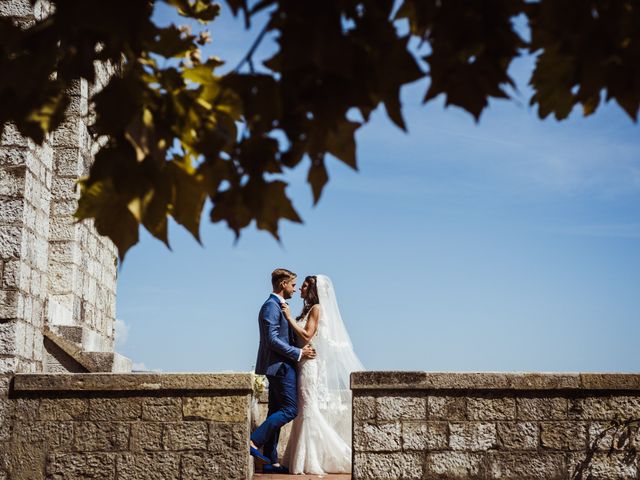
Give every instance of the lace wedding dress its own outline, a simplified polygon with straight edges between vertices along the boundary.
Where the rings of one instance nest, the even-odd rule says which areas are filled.
[[[349,376],[352,371],[363,370],[362,365],[355,355],[349,338],[339,313],[332,284],[327,277],[319,275],[317,284],[320,303],[320,313],[317,331],[311,342],[318,353],[316,359],[302,359],[298,366],[298,407],[299,413],[293,423],[289,440],[282,461],[292,474],[300,474],[351,473],[351,392],[349,388]],[[308,315],[300,321],[300,326],[305,328]]]

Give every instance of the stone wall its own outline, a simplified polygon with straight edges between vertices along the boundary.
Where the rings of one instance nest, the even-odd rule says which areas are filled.
[[[0,445],[0,479],[24,480],[125,479],[146,480],[247,479],[252,477],[252,466],[248,452],[249,414],[252,391],[252,376],[248,374],[28,374],[15,376],[9,400],[0,400],[0,408],[8,411],[12,427],[8,437]]]
[[[4,383],[14,373],[87,370],[82,365],[60,349],[53,341],[56,335],[75,344],[78,352],[95,353],[103,368],[112,371],[130,370],[130,361],[113,353],[114,343],[116,271],[116,249],[109,240],[98,235],[90,222],[76,223],[73,217],[77,204],[77,178],[87,173],[100,143],[89,134],[88,127],[93,118],[89,106],[90,96],[104,87],[114,70],[107,65],[96,64],[96,84],[88,84],[86,80],[77,80],[69,90],[70,102],[63,124],[39,145],[23,137],[13,125],[6,125],[0,139],[0,375],[4,375]],[[0,17],[10,17],[15,24],[28,27],[52,14],[53,9],[47,0],[0,0]],[[0,397],[7,396],[0,382]]]
[[[583,479],[640,479],[639,455],[628,444],[609,453],[611,434],[604,435],[598,446],[593,443],[615,418],[640,418],[640,374],[447,374],[412,372],[359,372],[352,375],[354,418],[354,480],[375,479],[573,479],[576,469],[586,465],[585,457],[592,454],[590,468],[584,471]],[[640,448],[640,435],[636,429],[630,442]]]

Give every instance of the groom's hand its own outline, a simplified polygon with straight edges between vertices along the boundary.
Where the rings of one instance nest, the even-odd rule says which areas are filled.
[[[314,348],[311,345],[307,344],[302,349],[302,358],[308,358],[312,359],[316,357],[316,352]]]

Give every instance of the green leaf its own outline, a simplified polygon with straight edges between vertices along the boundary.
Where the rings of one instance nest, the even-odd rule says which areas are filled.
[[[185,159],[176,156],[173,161],[167,163],[167,174],[172,184],[172,201],[170,213],[177,223],[185,227],[194,237],[201,244],[199,228],[202,212],[206,198],[206,192],[199,174],[189,167]]]
[[[329,179],[326,168],[322,159],[314,160],[312,160],[312,164],[309,170],[307,178],[308,183],[311,185],[314,204],[317,204],[320,199],[323,190]]]
[[[84,182],[79,182],[81,187],[81,196],[78,203],[78,207],[74,215],[79,221],[94,218],[94,225],[99,234],[109,237],[118,249],[120,260],[123,261],[127,251],[138,242],[138,223],[129,208],[127,200],[119,196],[110,180],[96,181],[89,186]]]

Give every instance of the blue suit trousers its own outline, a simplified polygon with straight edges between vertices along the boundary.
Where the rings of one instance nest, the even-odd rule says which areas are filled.
[[[294,419],[298,414],[297,391],[297,374],[295,368],[283,362],[276,375],[267,375],[269,384],[268,415],[265,421],[251,434],[251,439],[258,448],[262,447],[264,455],[270,459],[272,463],[278,463],[277,447],[281,427]]]

